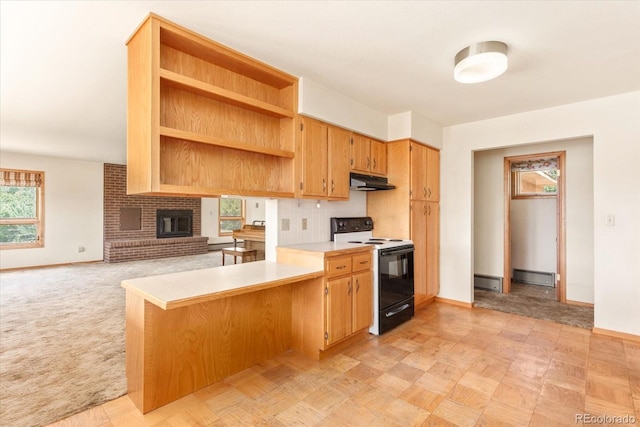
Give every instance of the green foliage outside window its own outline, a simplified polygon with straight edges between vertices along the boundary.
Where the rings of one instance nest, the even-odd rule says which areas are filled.
[[[219,198],[219,235],[230,235],[234,230],[242,228],[244,221],[244,203],[242,199],[228,198]]]
[[[20,187],[0,186],[0,218],[15,219],[36,219],[37,203],[37,193],[38,189],[34,187]],[[38,237],[36,224],[0,224],[0,243],[23,243],[36,242]]]

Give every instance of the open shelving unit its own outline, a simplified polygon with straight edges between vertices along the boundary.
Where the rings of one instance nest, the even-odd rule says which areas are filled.
[[[296,78],[151,13],[127,42],[128,58],[127,188],[128,194],[215,196],[223,194],[253,196],[294,197],[294,142],[298,82]]]

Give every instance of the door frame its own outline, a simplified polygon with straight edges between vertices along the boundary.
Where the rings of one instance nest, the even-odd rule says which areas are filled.
[[[558,151],[526,155],[505,157],[504,162],[504,269],[503,293],[511,293],[511,217],[510,213],[512,185],[511,178],[511,163],[515,162],[544,157],[558,157],[558,170],[556,208],[556,229],[557,245],[556,262],[557,266],[556,283],[556,300],[566,304],[566,193],[565,178],[566,151]]]

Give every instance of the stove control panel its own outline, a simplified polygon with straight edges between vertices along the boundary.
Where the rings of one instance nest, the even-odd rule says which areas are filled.
[[[330,220],[331,233],[330,240],[334,241],[334,234],[341,233],[349,233],[367,231],[373,231],[373,221],[371,217],[332,217]]]

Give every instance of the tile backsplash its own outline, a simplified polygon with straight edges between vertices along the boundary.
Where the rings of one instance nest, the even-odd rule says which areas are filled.
[[[366,192],[356,191],[350,191],[350,201],[340,202],[331,202],[324,200],[290,199],[283,199],[277,200],[278,222],[277,235],[278,245],[286,245],[326,241],[330,240],[330,217],[366,216]],[[288,230],[284,230],[285,226],[288,219]]]

